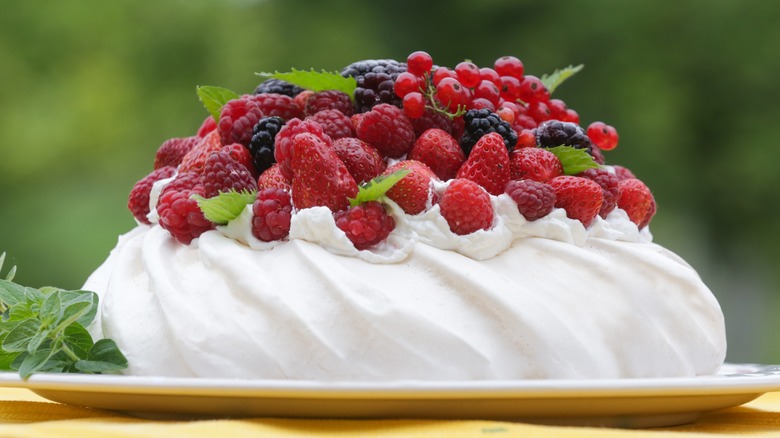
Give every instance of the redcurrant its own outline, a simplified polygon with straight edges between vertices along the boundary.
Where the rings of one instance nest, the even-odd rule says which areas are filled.
[[[416,51],[407,56],[407,71],[416,76],[423,76],[431,70],[433,64],[432,57],[427,52],[421,51]]]
[[[470,109],[488,109],[492,112],[496,112],[496,107],[492,102],[487,99],[483,98],[476,98],[471,101],[468,107]]]
[[[500,92],[498,87],[492,82],[488,80],[481,80],[480,83],[475,86],[473,92],[475,98],[483,98],[491,101],[494,105],[498,105],[500,100]]]
[[[532,129],[521,129],[518,134],[518,141],[516,144],[515,148],[530,147],[536,147],[536,135]]]
[[[407,71],[399,74],[394,83],[394,88],[395,94],[399,97],[403,98],[409,93],[419,91],[420,87],[419,84],[418,77]]]
[[[518,58],[511,56],[504,56],[495,60],[494,67],[495,71],[501,76],[510,76],[519,80],[523,80],[524,69],[524,65]]]
[[[560,99],[551,99],[547,104],[550,111],[550,118],[554,120],[563,120],[566,116],[566,111],[568,108],[564,101]]]
[[[445,77],[437,84],[436,97],[450,112],[456,112],[460,106],[465,106],[468,104],[469,96],[469,92],[457,79],[450,77]]]
[[[500,94],[502,98],[508,101],[516,101],[520,96],[521,81],[515,77],[509,76],[501,76],[501,83]]]
[[[410,92],[404,96],[403,101],[403,108],[405,115],[411,119],[416,119],[420,117],[424,114],[425,110],[426,101],[424,96],[419,92]]]
[[[536,101],[541,101],[545,102],[549,100],[550,97],[549,92],[538,77],[530,75],[525,75],[521,84],[519,97],[523,102],[528,103]]]
[[[587,135],[596,146],[602,150],[607,151],[612,150],[616,148],[619,140],[617,131],[611,126],[599,121],[590,124],[587,129]]]
[[[480,76],[482,80],[487,80],[495,84],[497,87],[501,85],[500,76],[494,69],[486,67],[480,69]]]
[[[499,116],[501,119],[505,121],[511,125],[514,122],[515,118],[515,114],[512,109],[505,107],[500,107],[496,112]]]
[[[537,123],[540,123],[547,120],[550,120],[551,116],[551,112],[548,106],[545,102],[537,101],[533,101],[528,104],[528,115],[532,117]]]
[[[455,68],[455,71],[459,80],[463,86],[470,88],[475,87],[481,80],[479,71],[479,67],[475,64],[467,61],[464,61],[457,64]]]
[[[432,81],[434,86],[438,86],[442,79],[446,78],[450,78],[457,79],[457,75],[454,70],[452,70],[446,67],[438,67],[433,74]]]
[[[579,124],[580,120],[580,118],[578,114],[575,110],[571,109],[567,109],[565,119],[561,121],[564,121]]]

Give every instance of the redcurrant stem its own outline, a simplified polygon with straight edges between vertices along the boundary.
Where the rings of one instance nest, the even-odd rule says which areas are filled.
[[[454,113],[449,112],[447,108],[443,108],[439,106],[434,96],[436,88],[435,87],[428,77],[426,77],[426,86],[424,91],[421,87],[420,91],[431,104],[424,107],[430,109],[436,112],[443,114],[452,120],[465,114],[466,110],[467,110],[465,105],[459,105]]]

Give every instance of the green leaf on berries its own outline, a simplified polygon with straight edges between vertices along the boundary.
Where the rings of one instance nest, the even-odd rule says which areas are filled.
[[[213,117],[215,121],[219,121],[221,110],[224,104],[231,100],[240,98],[239,95],[231,90],[225,88],[213,86],[198,86],[196,89],[198,97],[205,107]]]
[[[365,183],[360,185],[358,193],[355,198],[349,198],[350,206],[356,206],[367,202],[374,201],[385,195],[384,194],[411,171],[407,169],[402,169],[387,175],[380,175]]]
[[[577,66],[569,66],[562,69],[558,69],[550,75],[545,74],[540,79],[548,90],[550,94],[560,85],[569,78],[583,69],[584,65],[581,64]]]
[[[577,149],[570,146],[558,146],[556,147],[546,149],[557,156],[563,166],[564,174],[569,175],[575,175],[588,169],[602,167],[597,163],[595,162],[592,156],[582,149]]]
[[[221,193],[214,197],[210,198],[205,198],[196,194],[191,197],[196,201],[205,218],[211,222],[220,225],[226,224],[240,215],[248,204],[252,204],[256,197],[256,191],[243,191],[239,192],[232,190],[230,191]]]
[[[291,72],[282,73],[277,71],[273,73],[261,72],[256,74],[261,77],[278,79],[315,92],[330,90],[335,90],[344,92],[352,98],[357,85],[356,79],[350,76],[345,78],[336,72],[316,71],[312,69],[308,71],[292,69]]]

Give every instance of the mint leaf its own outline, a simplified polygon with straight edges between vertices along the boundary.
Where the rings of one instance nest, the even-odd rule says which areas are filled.
[[[569,66],[562,69],[558,69],[549,75],[545,74],[540,79],[551,95],[556,88],[569,78],[583,69],[585,65],[581,64],[577,66]]]
[[[556,147],[546,149],[557,156],[563,166],[564,174],[569,175],[575,175],[590,168],[600,168],[601,166],[593,160],[592,156],[582,149],[577,149],[570,146],[558,146]]]
[[[359,186],[359,190],[357,196],[349,199],[351,206],[356,206],[368,202],[376,200],[385,195],[388,190],[411,171],[407,169],[402,169],[385,176],[380,175],[365,183]]]
[[[231,90],[225,88],[213,86],[199,86],[195,89],[200,100],[212,116],[217,123],[219,121],[221,110],[225,103],[231,100],[240,98],[239,95]]]
[[[197,194],[192,196],[196,201],[200,209],[203,213],[206,219],[216,224],[224,225],[239,216],[246,206],[254,202],[256,195],[256,191],[246,191],[238,192],[232,190],[229,192],[225,192],[211,198],[204,198]]]
[[[279,79],[298,86],[315,92],[329,90],[336,90],[344,92],[353,99],[354,92],[357,87],[357,83],[356,79],[350,76],[346,77],[341,76],[338,72],[327,72],[323,70],[318,72],[313,69],[308,71],[302,70],[292,69],[292,71],[284,73],[276,72],[273,73],[261,72],[255,74],[265,78],[272,78]]]

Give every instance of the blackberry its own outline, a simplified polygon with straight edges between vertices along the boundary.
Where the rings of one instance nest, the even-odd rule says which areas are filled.
[[[280,131],[285,122],[281,117],[272,116],[260,119],[253,129],[253,133],[249,146],[249,150],[252,155],[254,166],[259,174],[270,167],[275,163],[274,152],[274,146],[276,134]]]
[[[270,93],[288,95],[286,96],[294,97],[304,90],[304,89],[300,87],[279,79],[269,78],[257,86],[254,92],[255,95],[262,94],[266,94]]]
[[[345,77],[352,76],[357,80],[357,87],[354,93],[356,112],[361,113],[369,111],[372,107],[381,103],[386,103],[401,107],[402,101],[394,92],[394,82],[400,73],[406,72],[407,68],[406,64],[391,59],[367,60],[355,62],[342,69],[341,75]]]
[[[511,152],[518,140],[518,136],[509,123],[501,119],[499,115],[485,108],[486,109],[473,109],[466,112],[463,117],[464,121],[464,132],[459,144],[467,157],[474,146],[481,137],[487,133],[496,132],[502,136],[507,149]]]
[[[586,150],[589,154],[593,154],[591,142],[584,129],[575,123],[555,120],[542,122],[536,129],[536,138],[538,146],[549,148],[563,145]]]

